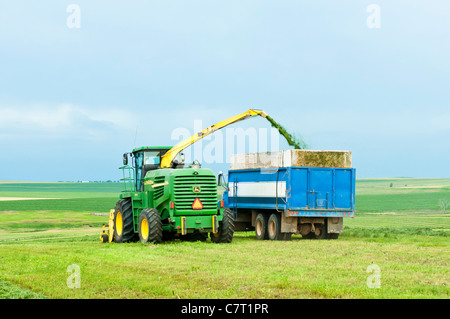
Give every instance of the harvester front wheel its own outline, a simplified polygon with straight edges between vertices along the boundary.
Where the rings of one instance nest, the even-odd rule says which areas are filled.
[[[156,209],[153,208],[149,209],[145,209],[141,212],[139,220],[139,238],[142,243],[152,243],[157,244],[162,242],[163,231],[162,228],[162,222],[160,213]]]
[[[117,202],[114,213],[114,238],[115,242],[119,243],[133,241],[136,237],[134,231],[132,206],[130,197],[125,199],[122,199]]]
[[[223,213],[223,218],[221,222],[219,224],[219,231],[216,233],[212,233],[210,234],[211,240],[212,242],[217,243],[231,243],[234,233],[235,226],[234,221],[233,213],[230,209],[224,208]]]

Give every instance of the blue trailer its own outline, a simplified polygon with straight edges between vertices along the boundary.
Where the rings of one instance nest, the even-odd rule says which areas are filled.
[[[255,230],[257,239],[284,240],[289,240],[292,234],[300,234],[306,238],[329,239],[336,239],[343,230],[343,218],[355,216],[355,168],[301,167],[281,167],[276,168],[242,169],[229,170],[227,188],[223,195],[224,207],[233,212],[235,219],[235,231],[248,231]]]

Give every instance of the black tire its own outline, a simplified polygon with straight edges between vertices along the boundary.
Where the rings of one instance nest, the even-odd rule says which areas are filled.
[[[326,230],[325,233],[326,233],[323,239],[338,239],[339,235],[339,233],[329,233],[327,232],[328,226],[328,224],[329,220],[327,219],[325,220],[324,229]]]
[[[315,239],[328,239],[327,228],[326,224],[318,224],[320,225],[315,225],[316,231],[319,229],[320,231],[319,235],[315,234]]]
[[[302,235],[302,238],[305,239],[326,239],[328,238],[328,234],[326,232],[326,225],[322,224],[314,224],[314,231],[312,231],[308,234],[306,235]],[[319,235],[316,234],[316,232],[319,232]]]
[[[281,233],[281,217],[279,213],[272,213],[269,218],[268,220],[267,227],[268,239],[271,240],[290,240],[291,236],[291,233]]]
[[[339,235],[339,233],[328,233],[327,235],[328,239],[334,239],[332,240],[338,239]]]
[[[224,208],[223,213],[223,218],[222,220],[219,224],[219,229],[218,233],[212,233],[210,234],[211,238],[211,241],[215,243],[231,243],[233,238],[235,226],[234,221],[233,213],[230,209]]]
[[[315,239],[315,234],[312,232],[308,233],[310,234],[302,235],[303,240],[304,239]]]
[[[315,239],[329,239],[330,234],[327,233],[327,225],[326,223],[324,224],[320,224],[315,226],[317,231],[317,229],[320,229],[320,234],[318,235],[313,233]]]
[[[289,241],[291,240],[292,234],[293,233],[284,233],[280,234],[282,235],[280,239],[280,240]]]
[[[114,240],[116,243],[120,243],[134,241],[138,238],[137,237],[134,231],[132,206],[130,197],[125,199],[122,199],[117,202],[114,213]]]
[[[105,233],[101,235],[102,244],[103,243],[107,243],[109,242],[109,238],[108,234]]]
[[[327,230],[328,226],[327,225],[328,221],[326,220],[324,224],[322,224],[321,228],[320,226],[321,232],[319,236],[315,235],[315,238],[318,239],[338,239],[339,235],[339,233],[328,233]]]
[[[267,215],[262,213],[259,213],[256,218],[255,221],[255,231],[256,239],[260,240],[264,240],[268,239],[268,233],[267,229],[268,219]]]
[[[157,244],[162,242],[163,231],[162,228],[162,222],[160,213],[154,208],[144,209],[141,213],[139,219],[139,238],[142,243],[150,243]]]

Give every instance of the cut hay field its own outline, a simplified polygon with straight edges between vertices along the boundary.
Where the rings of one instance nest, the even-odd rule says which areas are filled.
[[[308,240],[295,235],[290,242],[257,241],[253,233],[236,233],[232,244],[214,244],[210,242],[184,242],[177,240],[155,246],[138,243],[120,244],[100,244],[99,237],[102,224],[107,222],[107,217],[92,214],[107,213],[115,204],[122,186],[117,183],[50,183],[0,182],[0,198],[20,198],[24,200],[0,200],[0,298],[71,298],[220,298],[284,298],[417,298],[448,299],[450,294],[450,206],[444,211],[442,204],[446,198],[450,201],[450,179],[363,179],[357,181],[356,217],[344,220],[344,233],[336,240]],[[79,286],[75,286],[73,268],[79,275]],[[379,288],[370,284],[379,273]]]

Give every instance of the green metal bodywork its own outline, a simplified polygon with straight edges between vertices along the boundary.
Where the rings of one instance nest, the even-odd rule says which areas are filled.
[[[146,146],[144,147],[140,147],[133,149],[132,153],[144,150],[152,150],[167,149],[171,149],[171,146]]]
[[[142,179],[143,187],[142,191],[136,191],[135,168],[128,166],[120,167],[124,172],[124,189],[120,195],[120,199],[130,198],[132,203],[134,226],[134,232],[138,232],[140,215],[143,209],[154,208],[160,213],[164,231],[182,233],[182,217],[184,220],[186,233],[191,233],[195,231],[204,232],[213,232],[213,224],[222,221],[223,209],[217,194],[217,183],[216,178],[212,170],[204,168],[169,168],[149,170]],[[134,152],[142,152],[146,150],[161,149],[166,147],[143,147],[132,150]],[[197,197],[200,201],[203,207],[199,209],[194,209],[193,204]]]

